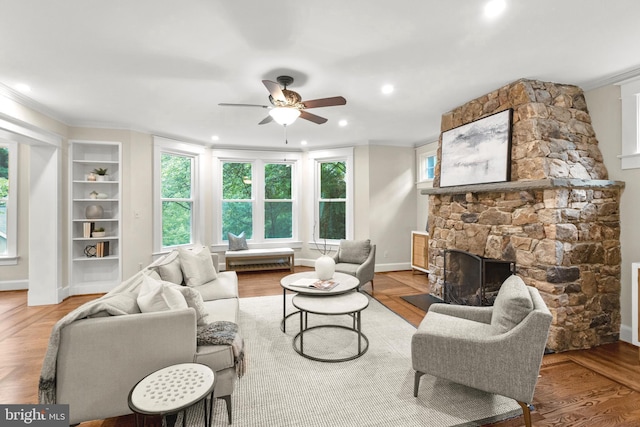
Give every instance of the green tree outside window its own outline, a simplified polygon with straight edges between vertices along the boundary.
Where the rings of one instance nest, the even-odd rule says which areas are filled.
[[[0,147],[0,254],[7,254],[7,206],[9,190],[9,151],[8,147]]]
[[[292,169],[290,164],[266,164],[264,169],[265,185],[265,200],[264,207],[265,223],[264,236],[266,239],[275,238],[291,238],[293,235],[293,216],[292,187]]]
[[[193,201],[192,187],[193,179],[193,158],[174,154],[163,153],[161,157],[161,186],[162,208],[162,246],[170,246],[183,245],[192,243]]]
[[[320,163],[320,188],[319,213],[319,238],[324,239],[333,239],[337,240],[346,238],[346,171],[346,162],[341,161],[337,162],[326,162]]]
[[[247,239],[250,239],[253,235],[253,211],[252,190],[253,186],[252,163],[236,162],[224,162],[222,168],[222,187],[223,191],[222,214],[222,234],[223,240],[228,240],[228,232],[237,235],[244,231]]]

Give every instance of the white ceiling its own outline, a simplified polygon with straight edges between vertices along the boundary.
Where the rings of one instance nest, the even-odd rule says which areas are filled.
[[[0,82],[10,88],[23,81],[33,88],[27,96],[48,113],[70,125],[123,128],[212,145],[211,135],[220,136],[216,146],[301,149],[300,140],[308,140],[307,149],[365,143],[405,146],[415,146],[438,138],[441,113],[521,77],[573,84],[591,88],[623,76],[640,75],[640,59],[637,54],[640,40],[640,0],[508,0],[504,15],[491,21],[483,16],[484,0],[327,0],[321,1],[281,0],[0,0]],[[260,108],[220,107],[218,103],[268,104],[268,93],[260,80],[274,80],[283,73],[296,78],[290,89],[299,92],[304,100],[343,95],[348,105],[309,110],[330,120],[321,126],[301,119],[287,128],[288,147],[284,143],[284,128],[274,123],[258,126],[268,111]],[[383,95],[379,88],[389,82],[397,88],[392,95]],[[344,128],[337,125],[343,117],[350,123]]]

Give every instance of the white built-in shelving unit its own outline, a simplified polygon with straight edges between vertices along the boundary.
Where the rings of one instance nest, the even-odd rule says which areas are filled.
[[[121,252],[122,218],[121,197],[122,193],[121,142],[70,141],[70,171],[69,175],[70,189],[70,203],[69,210],[71,218],[70,231],[70,295],[107,292],[121,282],[122,272]],[[94,228],[105,228],[105,236],[101,237],[85,236],[84,223],[94,223]],[[92,252],[91,246],[97,246],[103,242],[108,242],[109,252],[100,257],[86,255]],[[91,205],[101,206],[104,212],[100,218],[90,219],[86,218],[86,208]],[[104,180],[91,180],[90,174],[97,168],[107,169],[107,174]],[[100,198],[94,195],[90,196],[92,192],[98,193]]]

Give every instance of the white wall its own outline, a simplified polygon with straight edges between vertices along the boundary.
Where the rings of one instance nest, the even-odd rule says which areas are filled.
[[[640,261],[640,224],[637,219],[640,211],[640,169],[632,169],[622,170],[620,160],[616,157],[621,154],[621,114],[620,87],[616,85],[611,85],[585,92],[585,96],[600,149],[611,180],[624,181],[625,187],[622,193],[621,204],[621,245],[622,261],[621,284],[621,316],[622,320],[621,337],[624,341],[631,342],[631,304],[632,298],[631,263]]]
[[[377,245],[376,258],[377,271],[386,271],[402,269],[410,269],[410,251],[411,231],[415,228],[416,218],[417,190],[415,184],[415,150],[410,147],[396,147],[371,145],[369,149],[369,209],[370,239]]]

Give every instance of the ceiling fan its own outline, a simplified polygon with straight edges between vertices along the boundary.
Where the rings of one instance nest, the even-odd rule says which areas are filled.
[[[258,124],[260,125],[267,124],[274,120],[279,124],[286,126],[290,125],[299,117],[317,124],[322,124],[328,121],[326,118],[307,112],[306,109],[342,105],[346,105],[346,99],[341,96],[304,101],[298,93],[286,88],[293,83],[294,79],[289,76],[280,76],[276,79],[278,83],[268,80],[262,80],[262,82],[270,93],[269,100],[272,105],[244,104],[219,103],[220,106],[256,107],[269,109],[269,115]]]

